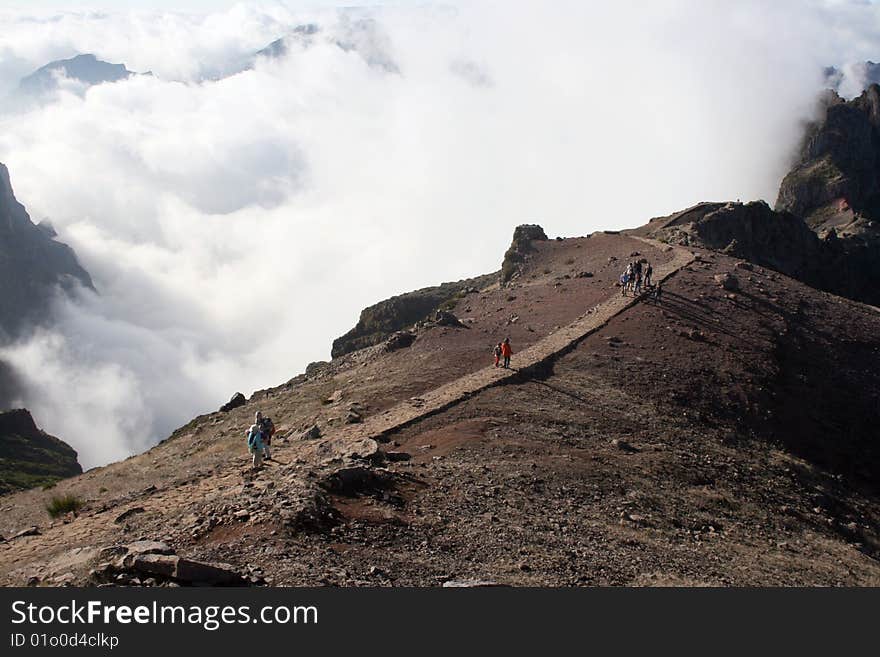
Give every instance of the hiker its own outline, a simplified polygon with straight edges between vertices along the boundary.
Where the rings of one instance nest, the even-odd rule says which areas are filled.
[[[635,274],[634,291],[633,289],[634,296],[638,296],[641,294],[642,284],[642,275],[640,267]]]
[[[621,294],[625,297],[628,284],[628,278],[625,272],[619,279],[621,287]]]
[[[494,359],[494,365],[496,368],[499,367],[503,349],[502,343],[498,343],[495,347],[493,351]]]
[[[264,446],[262,440],[262,431],[259,424],[256,422],[246,431],[248,450],[253,454],[252,464],[252,468],[256,470],[262,467],[263,453]]]
[[[271,439],[275,432],[275,426],[271,419],[267,417],[263,417],[261,412],[257,411],[254,422],[260,426],[263,445],[264,447],[264,456],[266,460],[272,460],[270,451]]]
[[[504,340],[504,341],[501,345],[501,354],[504,360],[503,367],[507,370],[510,366],[510,361],[512,354],[512,350],[509,337]]]
[[[644,279],[645,287],[648,288],[652,287],[652,282],[653,268],[650,263],[646,263],[645,274]]]
[[[658,283],[655,288],[654,291],[654,297],[655,301],[659,304],[661,301],[662,292],[662,288],[660,283]]]

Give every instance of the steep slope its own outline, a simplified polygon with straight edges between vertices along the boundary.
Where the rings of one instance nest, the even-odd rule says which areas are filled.
[[[745,203],[702,203],[669,216],[654,219],[647,225],[628,232],[635,235],[648,236],[666,243],[717,250],[773,269],[802,281],[816,288],[872,304],[880,304],[880,272],[873,264],[879,246],[853,237],[840,238],[833,232],[821,238],[801,219],[786,211],[778,212],[770,209],[765,202]]]
[[[53,494],[71,494],[85,503],[77,518],[52,524],[43,509],[48,494],[36,489],[0,498],[0,533],[9,537],[35,525],[41,531],[0,544],[0,581],[7,584],[113,582],[155,586],[170,578],[113,560],[136,538],[159,539],[183,558],[227,564],[252,582],[273,584],[430,585],[467,580],[489,580],[513,585],[644,584],[880,584],[878,468],[876,437],[880,360],[876,342],[880,317],[874,309],[817,291],[776,272],[704,250],[696,261],[689,250],[615,234],[596,234],[586,238],[535,242],[511,283],[471,293],[449,305],[464,326],[430,324],[417,328],[412,346],[389,350],[379,344],[316,366],[280,387],[255,393],[244,407],[197,418],[148,453],[60,482]],[[662,300],[624,298],[615,283],[626,261],[644,256],[666,280]],[[281,432],[273,447],[277,460],[252,474],[242,435],[257,409],[273,417]],[[490,366],[491,345],[510,335],[517,372],[500,372]],[[317,424],[321,437],[307,439],[301,432]],[[738,292],[721,287],[734,274]],[[834,372],[828,387],[819,372]]]
[[[862,288],[853,296],[875,304],[880,303],[880,276],[876,264],[880,258],[880,86],[872,83],[862,95],[846,103],[832,91],[824,98],[820,119],[808,126],[797,162],[781,184],[776,209],[802,217],[816,233],[830,243],[848,269],[858,271],[865,280],[856,284]]]
[[[77,475],[82,473],[82,469],[77,460],[77,452],[62,441],[39,430],[29,412],[23,409],[19,409],[0,413],[0,495],[14,490],[53,484],[60,479]]]
[[[388,339],[393,333],[410,328],[419,322],[429,319],[436,311],[460,298],[488,287],[497,281],[497,275],[491,274],[485,276],[418,290],[393,297],[363,310],[355,327],[332,343],[331,356],[336,358],[364,348],[376,345]]]
[[[82,83],[87,87],[126,79],[135,74],[127,69],[124,64],[114,64],[99,60],[94,54],[80,54],[69,59],[53,61],[49,63],[22,79],[19,84],[19,90],[27,94],[37,96],[57,89],[59,75]]]
[[[72,249],[66,245],[57,241],[42,229],[32,223],[24,207],[15,198],[7,168],[0,162],[0,342],[16,336],[27,326],[47,321],[51,300],[57,289],[70,290],[77,285],[93,289],[92,281],[88,273],[80,266]]]

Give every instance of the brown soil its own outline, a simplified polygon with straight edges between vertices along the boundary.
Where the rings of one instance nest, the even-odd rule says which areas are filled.
[[[35,524],[43,534],[0,543],[0,582],[20,585],[33,575],[48,585],[69,571],[84,583],[96,554],[72,549],[116,544],[143,537],[168,541],[181,555],[260,568],[271,585],[437,585],[449,579],[482,579],[517,585],[880,585],[880,521],[876,427],[880,384],[880,313],[875,309],[833,297],[761,268],[740,270],[726,257],[708,253],[667,280],[661,304],[645,299],[627,308],[613,282],[631,253],[638,251],[660,267],[681,254],[628,237],[602,234],[586,238],[540,243],[515,285],[468,296],[453,311],[471,328],[422,330],[413,347],[389,354],[375,347],[339,359],[317,374],[259,394],[240,410],[199,417],[152,451],[58,484],[54,491],[30,491],[0,498],[0,534],[6,535]],[[327,439],[273,443],[276,461],[254,476],[249,472],[243,432],[257,408],[295,431],[318,421]],[[70,492],[87,500],[82,514],[70,523],[51,523],[42,507],[49,495]],[[491,344],[509,335],[515,348],[514,365],[530,365],[519,372],[500,373],[491,368]],[[355,465],[367,474],[343,494],[329,489],[329,474]],[[353,402],[366,409],[364,424],[345,426],[342,419]],[[725,292],[713,278],[734,271],[743,289]],[[385,440],[382,450],[410,460],[383,461],[365,438]],[[288,518],[295,510],[326,510],[321,521]],[[344,456],[345,445],[364,445],[368,462]],[[134,505],[146,509],[119,524],[113,520]],[[250,512],[246,521],[233,516],[241,508]],[[593,278],[572,278],[580,271],[591,271]],[[341,401],[323,403],[339,389]]]

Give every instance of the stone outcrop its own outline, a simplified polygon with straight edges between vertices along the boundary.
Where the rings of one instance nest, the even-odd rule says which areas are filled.
[[[331,354],[334,359],[352,352],[379,344],[389,339],[393,334],[402,331],[435,314],[443,305],[451,303],[473,291],[485,288],[496,281],[496,273],[476,278],[443,284],[439,286],[426,288],[394,297],[363,310],[356,326],[350,331],[333,342]]]
[[[26,327],[48,321],[51,301],[57,289],[71,291],[76,285],[94,289],[90,276],[80,265],[72,249],[50,237],[33,223],[24,207],[15,198],[7,167],[0,163],[0,340],[16,337]]]
[[[530,253],[534,251],[533,241],[547,241],[547,237],[543,229],[539,225],[525,224],[516,227],[511,245],[505,253],[501,271],[501,283],[507,283],[518,274],[522,265]]]
[[[745,203],[703,203],[667,217],[653,220],[647,228],[647,234],[662,241],[683,246],[713,249],[789,275],[817,288],[856,300],[874,304],[880,302],[877,267],[867,265],[872,249],[849,240],[829,238],[822,239],[801,219],[789,212],[774,211],[764,202]]]
[[[82,473],[82,469],[77,460],[77,452],[64,442],[39,430],[29,412],[23,409],[0,413],[0,494],[9,492],[13,490],[51,484],[60,479],[77,475]]]
[[[873,84],[861,96],[847,103],[832,91],[821,99],[820,119],[808,125],[796,164],[782,181],[776,205],[777,210],[790,212],[802,218],[813,227],[819,229],[840,228],[862,215],[872,219],[880,216],[880,86]]]
[[[247,403],[245,396],[241,392],[237,392],[231,397],[230,401],[220,407],[219,412],[228,412],[234,409],[241,407]]]

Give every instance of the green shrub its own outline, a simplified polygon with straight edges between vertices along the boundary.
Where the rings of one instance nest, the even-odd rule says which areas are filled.
[[[71,494],[60,496],[53,496],[50,502],[46,505],[46,509],[52,518],[56,518],[69,512],[77,512],[84,504],[82,500]]]

